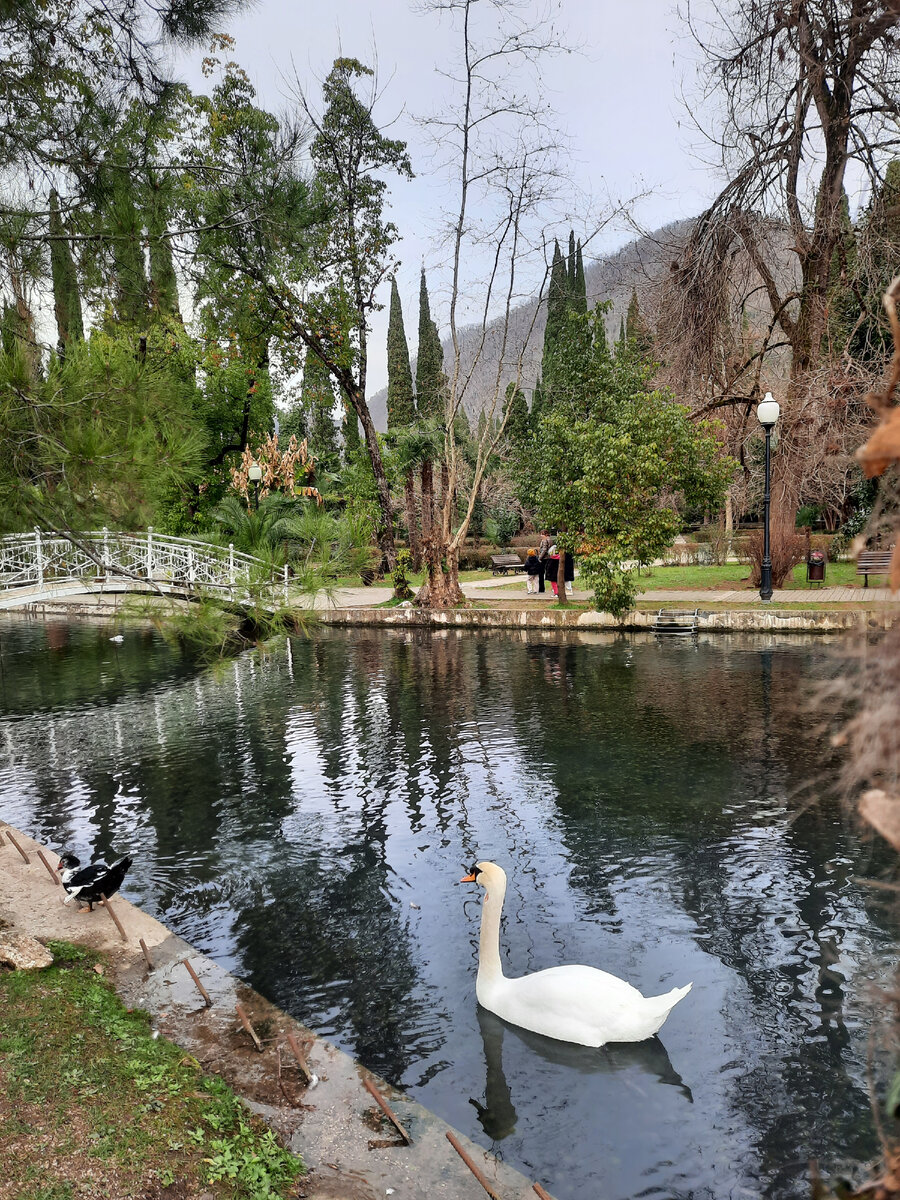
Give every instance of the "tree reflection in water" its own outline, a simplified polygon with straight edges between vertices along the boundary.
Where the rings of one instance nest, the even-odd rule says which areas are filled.
[[[822,734],[802,707],[814,681],[840,668],[815,643],[753,638],[666,644],[641,636],[520,637],[437,631],[333,631],[199,673],[152,638],[129,633],[114,655],[103,631],[8,624],[0,633],[4,673],[0,799],[4,816],[51,844],[68,844],[85,858],[127,849],[136,859],[125,893],[301,1018],[413,1093],[466,1132],[502,1143],[504,1156],[543,1180],[561,1200],[593,1194],[598,1172],[609,1197],[751,1194],[785,1199],[803,1192],[807,1158],[863,1161],[875,1148],[866,1084],[867,980],[890,973],[898,929],[880,896],[855,882],[863,874],[887,875],[893,859],[857,839],[834,802],[792,810],[792,791],[822,769]],[[586,1051],[525,1034],[476,1009],[474,986],[480,909],[455,886],[462,869],[481,857],[503,863],[510,879],[502,939],[504,968],[511,976],[570,961],[593,963],[653,993],[693,977],[695,990],[664,1027],[665,1040]]]

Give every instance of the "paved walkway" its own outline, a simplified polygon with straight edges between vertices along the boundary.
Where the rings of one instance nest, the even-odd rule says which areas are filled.
[[[773,592],[771,604],[900,603],[900,592],[892,593],[889,588],[821,587],[817,588],[778,589]],[[746,589],[726,590],[671,590],[655,589],[641,592],[639,598],[642,602],[656,604],[663,608],[668,604],[694,604],[698,607],[713,604],[762,604],[758,591]],[[462,583],[462,590],[469,599],[485,600],[529,598],[552,604],[555,599],[549,587],[543,596],[527,596],[524,583],[505,577]],[[320,603],[316,607],[373,607],[388,601],[394,592],[388,587],[340,588],[328,602]],[[569,595],[576,600],[587,600],[592,593],[576,585]]]

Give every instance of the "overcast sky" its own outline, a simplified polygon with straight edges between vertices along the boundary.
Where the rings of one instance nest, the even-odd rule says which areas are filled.
[[[718,182],[693,153],[698,139],[680,104],[681,89],[694,90],[694,49],[670,0],[554,0],[548,5],[534,3],[534,10],[549,8],[560,31],[581,50],[549,61],[540,81],[570,140],[572,177],[580,192],[598,200],[607,194],[619,200],[648,192],[636,207],[636,216],[647,229],[700,212]],[[258,0],[254,9],[231,23],[228,31],[237,39],[233,56],[248,72],[263,105],[276,111],[284,106],[294,74],[312,98],[339,53],[376,65],[382,94],[374,115],[383,129],[407,141],[417,179],[412,183],[393,180],[390,195],[391,215],[403,236],[398,251],[402,264],[398,279],[411,352],[415,354],[419,267],[434,271],[435,311],[441,330],[440,253],[434,242],[435,215],[439,198],[429,171],[424,135],[415,118],[440,108],[449,86],[438,70],[446,63],[451,37],[449,25],[410,0],[327,0],[323,3],[299,3],[295,0]],[[374,321],[369,384],[370,394],[386,383],[386,312]],[[635,236],[620,223],[591,244],[594,252],[605,253]],[[186,66],[190,83],[199,91],[210,87],[199,71],[200,53]]]

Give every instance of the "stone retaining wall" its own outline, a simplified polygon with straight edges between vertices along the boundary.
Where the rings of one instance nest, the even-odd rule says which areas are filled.
[[[391,608],[361,608],[324,610],[318,615],[324,624],[355,626],[509,629],[545,632],[564,631],[651,631],[656,619],[656,611],[633,611],[621,622],[608,614],[581,610],[454,609],[449,611],[395,607]],[[891,628],[896,616],[894,609],[874,610],[848,609],[823,611],[758,609],[754,610],[700,611],[698,615],[699,631],[725,633],[770,631],[775,632],[828,634],[847,631],[874,632]]]

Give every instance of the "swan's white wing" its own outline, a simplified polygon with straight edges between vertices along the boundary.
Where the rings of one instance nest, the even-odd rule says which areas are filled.
[[[637,1040],[650,1035],[635,1029],[646,1001],[636,988],[615,976],[588,966],[573,965],[552,968],[516,979],[505,979],[497,985],[485,1006],[516,1025],[561,1040],[598,1047],[608,1041]]]

